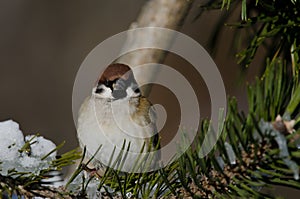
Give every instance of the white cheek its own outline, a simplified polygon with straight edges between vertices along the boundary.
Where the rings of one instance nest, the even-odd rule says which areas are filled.
[[[127,97],[138,97],[140,94],[133,91],[134,90],[130,87],[129,87],[126,89]]]

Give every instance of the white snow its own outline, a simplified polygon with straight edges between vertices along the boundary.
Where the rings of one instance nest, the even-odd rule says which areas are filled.
[[[19,129],[19,125],[15,122],[11,120],[7,120],[9,121],[0,122],[0,162],[7,161],[15,160],[18,156],[19,152],[18,151],[24,144],[24,137],[22,133]]]
[[[99,191],[97,190],[100,182],[98,179],[94,178],[90,180],[88,178],[92,177],[84,171],[81,171],[76,177],[69,185],[68,188],[68,190],[75,194],[79,194],[79,193],[82,189],[82,185],[87,186],[87,191],[86,189],[87,197],[87,198],[94,199],[98,199],[102,198],[101,192],[105,192],[105,190],[103,188]],[[109,190],[110,190],[109,186],[108,189]]]
[[[26,155],[24,155],[24,156],[20,158],[20,166],[21,164],[24,168],[37,167],[39,165],[39,161],[38,159],[34,157],[30,157]]]
[[[25,137],[25,140],[28,141],[32,139],[31,143],[33,143],[29,146],[31,146],[31,155],[38,157],[43,157],[49,153],[51,151],[56,148],[56,145],[51,141],[46,139],[41,136],[37,137],[34,137],[33,135],[29,135]],[[50,157],[55,158],[56,154],[56,151],[50,155]]]
[[[43,157],[57,147],[52,141],[46,139],[41,136],[36,136],[30,135],[25,138],[22,132],[19,128],[19,124],[11,120],[7,120],[9,121],[0,122],[0,175],[8,175],[9,171],[14,169],[18,172],[28,172],[33,173],[38,175],[41,170],[44,169],[49,168],[51,160],[55,160],[56,152],[54,152],[46,158],[47,159],[42,160]],[[25,143],[30,140],[29,152],[25,152],[21,150]]]

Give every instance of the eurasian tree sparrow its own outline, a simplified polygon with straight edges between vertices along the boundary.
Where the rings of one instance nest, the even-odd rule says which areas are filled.
[[[85,99],[79,111],[77,131],[79,141],[81,148],[86,147],[88,158],[96,153],[93,164],[99,169],[107,168],[113,154],[112,164],[124,148],[122,161],[119,160],[120,170],[128,172],[138,172],[132,169],[137,165],[137,161],[141,161],[139,166],[145,166],[143,161],[146,159],[152,162],[148,165],[151,171],[158,162],[159,158],[158,145],[159,140],[155,122],[156,119],[154,110],[147,98],[143,97],[140,92],[132,71],[127,65],[115,63],[108,66],[102,74],[97,84],[93,89],[91,95]],[[101,149],[97,154],[96,151],[101,145]],[[148,152],[153,152],[150,159]],[[119,169],[115,165],[113,169]]]

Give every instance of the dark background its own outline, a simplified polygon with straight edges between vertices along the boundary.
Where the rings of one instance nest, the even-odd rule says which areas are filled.
[[[0,0],[0,94],[0,121],[12,119],[19,123],[25,135],[38,133],[58,144],[66,140],[65,146],[60,152],[65,152],[78,146],[75,127],[72,115],[72,91],[76,73],[84,59],[91,50],[102,41],[115,34],[127,30],[129,26],[136,18],[141,7],[146,1],[140,0],[105,1],[95,0],[80,0],[76,1],[64,0],[53,0],[49,1],[41,0]],[[219,39],[218,51],[214,59],[222,75],[228,96],[237,96],[241,109],[246,110],[247,105],[245,91],[245,82],[253,80],[253,76],[258,73],[261,62],[256,61],[250,69],[245,79],[241,81],[240,67],[236,63],[230,43],[236,38],[232,38],[232,29],[226,28]],[[197,14],[197,8],[201,2],[197,0],[181,31],[196,40],[208,50],[208,40],[211,35],[216,22],[221,13],[220,11],[211,11],[204,14],[200,19],[193,21],[193,17]],[[199,85],[198,95],[203,96],[200,106],[202,113],[201,118],[209,116],[209,96],[204,85]],[[184,60],[180,59],[174,55],[168,55],[166,63],[171,66],[180,69],[186,64]],[[154,88],[151,98],[156,102],[167,103],[172,110],[172,104],[167,100],[162,92],[156,92]],[[192,82],[194,73],[190,73]]]

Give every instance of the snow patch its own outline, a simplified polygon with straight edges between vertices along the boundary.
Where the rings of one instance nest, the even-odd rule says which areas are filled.
[[[56,152],[54,152],[45,158],[43,158],[57,146],[51,141],[46,139],[41,136],[37,136],[31,135],[24,137],[23,133],[19,128],[19,124],[11,120],[6,120],[8,121],[0,122],[0,174],[5,176],[14,170],[17,172],[27,172],[32,173],[38,175],[41,170],[49,168],[51,161],[55,159]],[[26,146],[26,142],[30,142],[28,146]]]

